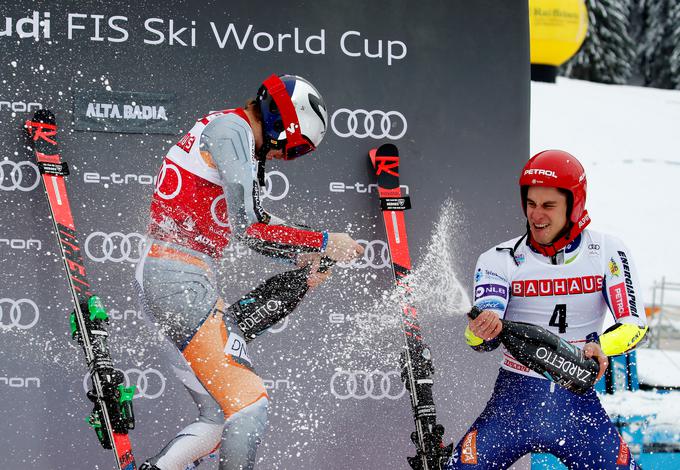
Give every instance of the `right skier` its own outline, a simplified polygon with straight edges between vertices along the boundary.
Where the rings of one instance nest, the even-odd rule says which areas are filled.
[[[500,244],[479,256],[475,274],[474,305],[483,311],[476,319],[470,320],[465,333],[467,343],[476,351],[491,351],[500,344],[498,336],[502,329],[500,318],[540,325],[583,349],[586,356],[596,358],[600,367],[598,380],[608,367],[607,357],[629,352],[641,341],[647,330],[645,311],[636,270],[628,249],[615,237],[585,229],[590,220],[586,209],[586,174],[576,158],[564,151],[549,150],[536,154],[525,165],[519,180],[523,210],[527,218],[527,232],[522,236]],[[504,351],[501,368],[491,397],[484,410],[459,443],[445,469],[505,469],[529,452],[552,453],[571,469],[639,469],[628,448],[602,407],[593,388],[581,396],[573,393],[522,366],[509,352]],[[615,324],[602,334],[603,321],[608,310],[614,316]]]

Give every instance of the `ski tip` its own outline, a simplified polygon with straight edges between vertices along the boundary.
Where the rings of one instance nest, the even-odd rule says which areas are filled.
[[[34,114],[33,118],[33,122],[39,122],[39,123],[55,125],[56,121],[54,114],[48,109],[38,109]]]
[[[395,144],[389,143],[385,143],[387,144],[382,144],[377,150],[376,155],[379,156],[389,156],[398,157],[399,155],[398,149]]]
[[[374,148],[369,150],[369,158],[374,169],[375,167],[375,161],[376,153],[378,149]]]

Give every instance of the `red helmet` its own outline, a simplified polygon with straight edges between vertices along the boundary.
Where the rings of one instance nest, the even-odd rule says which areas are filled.
[[[565,236],[556,241],[551,245],[556,252],[578,236],[591,220],[585,208],[587,187],[586,175],[583,167],[573,155],[561,150],[546,150],[534,155],[525,165],[519,180],[519,184],[521,188],[522,207],[526,216],[526,200],[529,186],[542,186],[559,188],[568,191],[571,196],[568,201],[568,211],[567,218],[572,224]]]

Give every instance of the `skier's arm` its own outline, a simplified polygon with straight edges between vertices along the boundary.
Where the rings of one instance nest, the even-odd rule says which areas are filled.
[[[256,225],[251,225],[246,231],[245,242],[252,250],[269,257],[281,259],[293,262],[297,259],[297,255],[304,253],[312,253],[322,251],[327,245],[329,234],[326,232],[320,232],[304,225],[289,223],[276,216],[269,214],[270,219],[266,226],[269,230],[274,230],[277,228],[284,230],[291,228],[298,230],[298,235],[302,233],[315,235],[321,233],[323,237],[322,245],[320,250],[304,249],[298,249],[297,245],[285,244],[282,247],[279,243],[263,240],[257,235],[264,224]]]
[[[494,321],[493,315],[503,319],[509,298],[510,287],[505,270],[506,261],[501,254],[495,250],[490,250],[480,256],[478,260],[475,273],[474,296],[474,305],[483,311],[483,315],[472,321]],[[496,349],[500,343],[498,336],[490,340],[486,340],[476,335],[472,330],[469,323],[466,328],[465,335],[467,344],[477,351],[490,351]],[[496,335],[501,331],[495,331]]]
[[[612,237],[608,237],[605,248],[607,264],[604,275],[605,279],[602,292],[615,319],[616,323],[605,331],[598,339],[604,353],[608,356],[613,356],[626,353],[634,349],[643,339],[648,329],[638,274],[629,251],[622,242]]]
[[[257,178],[257,164],[252,154],[251,140],[249,135],[251,131],[247,122],[237,114],[226,114],[210,122],[203,131],[200,144],[201,152],[208,152],[219,172],[227,201],[227,206],[232,234],[241,239],[251,248],[268,256],[281,257],[291,256],[298,253],[324,251],[328,238],[328,233],[302,229],[286,225],[277,224],[281,219],[275,219],[262,208],[260,201],[260,188]]]

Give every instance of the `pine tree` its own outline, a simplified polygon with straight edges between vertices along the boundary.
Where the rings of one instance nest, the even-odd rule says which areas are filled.
[[[680,1],[676,0],[645,0],[644,11],[644,17],[645,21],[643,34],[639,48],[640,60],[640,69],[646,86],[661,88],[674,88],[678,80],[678,52],[673,53],[680,45],[677,39],[680,34],[678,20]],[[675,72],[671,71],[675,66]],[[673,58],[675,54],[675,62]]]
[[[680,2],[676,2],[669,12],[669,24],[671,25],[670,38],[670,43],[672,46],[672,51],[669,60],[669,66],[673,88],[680,89]]]
[[[635,51],[629,30],[630,26],[631,0],[586,0],[589,21],[588,30],[584,43],[579,51],[563,68],[564,74],[569,77],[605,83],[618,84],[626,84],[632,73]]]
[[[630,9],[630,34],[631,38],[635,44],[639,44],[643,36],[646,19],[646,7],[648,0],[633,0]]]

